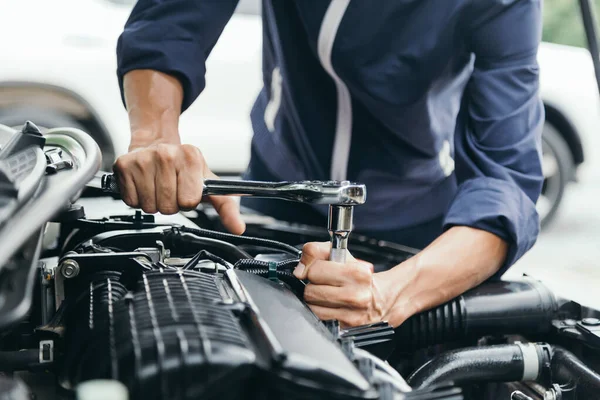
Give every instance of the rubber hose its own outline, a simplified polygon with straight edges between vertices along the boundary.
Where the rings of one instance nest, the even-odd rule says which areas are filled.
[[[562,385],[571,384],[576,386],[577,398],[596,398],[600,392],[600,375],[587,366],[572,353],[560,347],[554,346],[553,350],[551,366],[553,380]]]
[[[520,281],[497,281],[485,283],[442,305],[411,317],[395,330],[396,348],[399,352],[408,351],[472,337],[479,337],[491,334],[538,334],[548,332],[552,327],[551,323],[557,309],[556,300],[550,291],[538,281],[530,280]]]
[[[489,382],[510,382],[522,380],[524,371],[524,362],[523,353],[519,345],[500,345],[492,346],[468,348],[455,350],[444,353],[431,360],[419,368],[406,380],[414,389],[423,388],[434,384],[451,382],[458,386],[464,383]]]
[[[272,240],[252,237],[245,236],[241,236],[210,230],[185,227],[179,227],[179,231],[191,233],[196,235],[215,239],[228,241],[235,244],[250,244],[263,246],[277,249],[293,255],[296,257],[300,257],[301,251],[290,245],[280,242]]]
[[[5,371],[5,372],[26,370],[31,366],[39,364],[39,356],[40,354],[38,349],[27,349],[29,350],[15,351],[0,351],[0,371]]]

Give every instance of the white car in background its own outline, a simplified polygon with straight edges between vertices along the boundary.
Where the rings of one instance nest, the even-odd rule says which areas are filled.
[[[129,123],[121,99],[116,77],[116,42],[135,0],[5,0],[0,3],[0,55],[0,123],[16,127],[28,119],[43,127],[66,126],[78,127],[93,135],[103,150],[105,169],[110,169],[115,157],[127,151],[129,140]],[[246,167],[249,157],[250,141],[252,134],[249,117],[251,106],[262,85],[261,62],[262,27],[258,0],[242,0],[237,10],[208,59],[205,91],[181,118],[180,131],[184,142],[193,144],[201,148],[212,170],[221,174],[238,174]],[[540,49],[541,91],[547,114],[544,136],[544,169],[547,180],[538,206],[544,224],[551,220],[559,206],[566,184],[575,178],[578,167],[584,160],[584,151],[589,137],[600,134],[596,131],[600,125],[600,103],[591,58],[586,50],[544,43]]]

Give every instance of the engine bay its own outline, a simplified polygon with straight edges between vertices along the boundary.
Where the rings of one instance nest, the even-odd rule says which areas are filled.
[[[314,399],[595,399],[600,391],[600,312],[555,295],[540,282],[525,276],[519,280],[489,281],[447,303],[413,317],[396,329],[384,322],[345,329],[336,321],[320,321],[303,301],[304,282],[293,276],[304,242],[329,240],[326,228],[284,223],[244,210],[247,231],[242,237],[225,233],[214,210],[207,206],[173,216],[147,215],[87,185],[97,174],[101,158],[97,145],[83,132],[67,128],[42,132],[29,122],[20,132],[0,126],[3,143],[0,153],[0,328],[0,398],[36,399]],[[415,255],[418,250],[353,234],[348,243],[354,256],[373,263],[378,271],[389,268]]]

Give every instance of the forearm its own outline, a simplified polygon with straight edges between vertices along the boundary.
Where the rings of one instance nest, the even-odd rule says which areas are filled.
[[[178,129],[178,125],[183,96],[182,86],[176,78],[167,74],[152,70],[133,70],[125,75],[123,83],[124,95],[130,122],[131,135],[130,149],[145,146],[151,143],[165,143],[180,144]]]
[[[392,294],[391,299],[392,303],[386,318],[393,326],[397,326],[413,315],[448,301],[481,283],[496,273],[504,263],[508,249],[507,243],[497,236],[486,231],[458,225],[448,230],[417,255],[389,271],[385,272],[385,279],[378,280],[388,287],[382,289]]]

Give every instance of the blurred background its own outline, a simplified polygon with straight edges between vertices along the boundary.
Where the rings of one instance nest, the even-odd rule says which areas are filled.
[[[92,134],[103,150],[104,168],[109,170],[117,155],[127,152],[129,129],[116,78],[116,41],[136,0],[4,0],[0,2],[0,54],[0,123],[15,127],[28,119],[43,127],[74,126]],[[556,291],[570,285],[576,290],[583,285],[582,293],[593,292],[600,282],[600,96],[586,39],[578,0],[544,0],[543,42],[539,54],[541,73],[541,95],[547,111],[543,139],[545,186],[537,206],[543,222],[543,231],[535,247],[509,273],[541,274]],[[248,162],[251,133],[249,111],[262,84],[261,61],[262,32],[259,0],[242,0],[207,62],[206,90],[181,119],[180,129],[183,141],[200,147],[213,171],[223,175],[238,175]],[[600,0],[594,0],[596,8],[600,10]],[[575,273],[581,279],[568,279]]]

